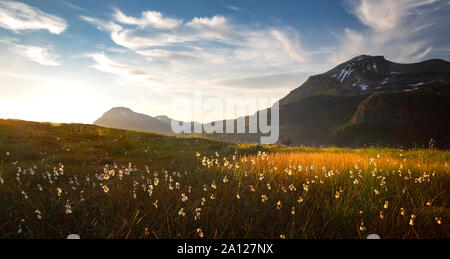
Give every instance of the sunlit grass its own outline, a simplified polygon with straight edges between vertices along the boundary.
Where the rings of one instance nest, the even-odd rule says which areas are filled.
[[[86,125],[61,125],[54,127],[50,125],[0,120],[0,238],[64,238],[73,232],[84,238],[364,238],[373,232],[384,238],[449,238],[448,225],[450,218],[448,203],[450,152],[429,149],[413,150],[370,148],[364,149],[287,147],[277,146],[239,146],[196,138],[179,138],[109,129]]]

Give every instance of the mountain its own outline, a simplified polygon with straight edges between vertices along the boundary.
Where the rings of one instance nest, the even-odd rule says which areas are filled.
[[[303,85],[292,91],[285,97],[280,100],[280,104],[285,104],[299,101],[307,97],[317,95],[364,95],[382,92],[403,92],[414,91],[425,86],[436,85],[448,85],[450,73],[450,63],[443,60],[430,60],[419,63],[411,64],[400,64],[388,61],[383,56],[373,56],[361,55],[341,64],[327,72],[319,75],[311,76]]]
[[[163,134],[172,134],[171,130],[170,125],[159,119],[143,114],[137,113],[128,108],[122,107],[117,107],[111,109],[104,114],[98,119],[94,123],[94,125],[102,126],[106,127],[138,131],[151,132]]]
[[[357,147],[375,144],[386,146],[397,146],[410,147],[427,145],[431,138],[435,141],[437,147],[450,148],[450,68],[450,62],[436,59],[412,64],[401,64],[389,61],[381,56],[361,55],[341,64],[322,74],[311,76],[300,86],[279,101],[280,121],[280,142],[296,145],[331,145]],[[136,116],[154,119],[149,122],[143,119],[135,119],[131,116],[123,116],[120,111],[128,114],[131,110],[124,108],[119,108],[111,116],[107,113],[94,124],[112,127],[156,132],[161,133],[170,132],[170,118],[166,116],[151,117],[144,115]],[[234,142],[258,142],[261,134],[217,134],[203,134],[211,138]],[[247,128],[255,122],[259,112],[245,118]]]
[[[307,81],[280,100],[280,142],[298,145],[316,146],[323,145],[331,145],[357,147],[375,144],[386,146],[399,146],[410,147],[427,145],[431,138],[436,142],[436,146],[444,148],[450,148],[450,84],[450,63],[443,60],[432,60],[411,64],[402,64],[391,62],[380,56],[361,55],[341,64],[322,74],[311,76]],[[258,136],[250,136],[246,134],[214,134],[209,137],[236,142],[253,142],[259,140]],[[258,113],[246,118],[252,122]]]
[[[450,62],[442,60],[430,60],[413,64],[400,64],[388,61],[384,57],[363,55],[354,58],[338,66],[323,74],[312,76],[302,85],[280,100],[280,131],[281,138],[298,145],[319,145],[360,146],[372,144],[376,144],[396,146],[426,145],[429,140],[434,139],[441,147],[450,147],[449,133],[450,129]]]

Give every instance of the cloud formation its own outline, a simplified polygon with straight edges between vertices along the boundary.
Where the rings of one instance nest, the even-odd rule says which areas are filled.
[[[442,0],[348,0],[347,5],[348,10],[358,18],[362,24],[366,25],[367,29],[362,31],[346,28],[342,34],[336,34],[339,44],[330,56],[330,60],[334,63],[338,63],[363,53],[373,55],[384,55],[389,59],[399,62],[415,62],[424,59],[427,55],[431,53],[436,45],[442,44],[436,36],[448,34],[448,27],[438,26],[442,24],[448,23],[448,14],[450,7],[448,1]]]
[[[2,27],[12,31],[17,32],[24,30],[47,30],[53,34],[59,34],[63,32],[67,28],[67,24],[64,19],[44,12],[36,8],[23,3],[12,1],[6,0],[2,0],[0,3],[0,27]]]
[[[148,78],[164,78],[163,74],[170,78],[172,82],[185,82],[175,86],[179,88],[189,84],[201,87],[201,82],[215,82],[211,80],[240,78],[251,75],[260,76],[277,73],[287,73],[299,70],[299,66],[308,61],[309,53],[301,47],[299,32],[287,26],[269,27],[253,27],[248,25],[238,24],[221,15],[217,15],[210,17],[195,17],[187,22],[176,18],[169,18],[157,11],[144,11],[139,18],[127,15],[116,7],[111,16],[112,20],[102,20],[94,17],[80,16],[81,19],[97,27],[98,29],[109,33],[111,39],[115,44],[131,51],[142,59],[133,57],[134,61],[140,60],[141,64],[135,64],[136,67],[152,67],[145,70]],[[99,60],[94,58],[96,64],[92,67],[105,72],[104,67]],[[123,76],[120,71],[108,69],[108,72]],[[114,61],[114,56],[101,53],[104,57]],[[209,84],[208,88],[215,87]]]
[[[7,38],[0,40],[0,43],[6,44],[9,50],[14,53],[21,56],[30,61],[38,63],[45,66],[59,66],[60,64],[59,60],[60,58],[59,56],[52,53],[51,51],[51,47],[32,45],[28,45],[20,44],[18,39]]]

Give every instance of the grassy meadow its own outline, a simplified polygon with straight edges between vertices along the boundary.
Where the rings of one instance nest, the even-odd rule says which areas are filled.
[[[449,238],[450,152],[431,149],[406,150],[382,148],[351,149],[339,148],[318,148],[250,145],[237,145],[200,138],[180,138],[76,124],[37,123],[11,120],[0,120],[0,238],[65,238],[74,232],[84,238],[287,238],[365,238],[374,232],[384,238]]]

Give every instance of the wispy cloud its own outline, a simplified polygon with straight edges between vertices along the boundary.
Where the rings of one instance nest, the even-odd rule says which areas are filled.
[[[433,51],[433,47],[439,43],[439,37],[445,37],[449,30],[437,25],[448,23],[448,12],[450,8],[448,1],[432,0],[398,0],[394,1],[386,0],[346,0],[348,11],[355,15],[368,29],[360,31],[346,28],[343,33],[336,33],[339,44],[329,58],[335,63],[341,62],[362,53],[376,55],[383,55],[392,60],[400,62],[415,62],[423,59]]]
[[[242,8],[236,6],[230,5],[224,5],[225,8],[238,12],[246,12],[246,10]]]
[[[47,66],[59,66],[60,64],[59,60],[60,58],[59,56],[52,53],[51,47],[45,46],[29,45],[25,45],[20,43],[19,39],[11,38],[3,38],[5,39],[0,39],[0,43],[5,44],[10,51],[27,59],[27,60],[31,61]]]
[[[152,67],[151,71],[146,70],[147,78],[171,78],[169,87],[176,86],[176,91],[188,85],[196,85],[204,88],[204,82],[212,83],[211,79],[229,79],[245,77],[250,74],[254,76],[263,76],[280,72],[298,71],[299,67],[309,60],[309,53],[302,48],[299,32],[287,26],[269,27],[254,27],[247,25],[237,24],[225,16],[217,15],[210,17],[195,17],[191,20],[185,21],[173,17],[169,18],[156,11],[143,11],[140,18],[129,16],[115,7],[110,20],[102,20],[94,17],[80,16],[81,19],[110,34],[111,39],[116,45],[126,48],[144,59],[140,60],[132,56],[128,57],[136,67]],[[108,72],[123,76],[120,70],[107,68]],[[98,66],[100,62],[96,59],[97,64],[94,68],[105,71],[105,66]],[[116,58],[111,55],[102,54],[107,58],[112,61]],[[215,88],[210,83],[207,88]]]
[[[60,62],[58,61],[60,57],[51,53],[50,54],[49,48],[38,46],[37,46],[15,44],[10,47],[10,50],[16,53],[17,54],[22,56],[31,61],[47,66],[59,66]]]
[[[36,8],[23,3],[13,1],[3,0],[0,3],[0,27],[17,32],[24,30],[47,30],[53,34],[60,34],[67,28],[67,24],[64,19],[44,12]]]
[[[120,23],[130,25],[137,25],[142,28],[150,27],[160,29],[174,29],[183,24],[181,20],[163,17],[162,13],[155,11],[146,11],[142,12],[141,18],[137,18],[128,16],[123,13],[119,9],[115,8],[114,11],[115,11],[113,15],[115,20]]]

